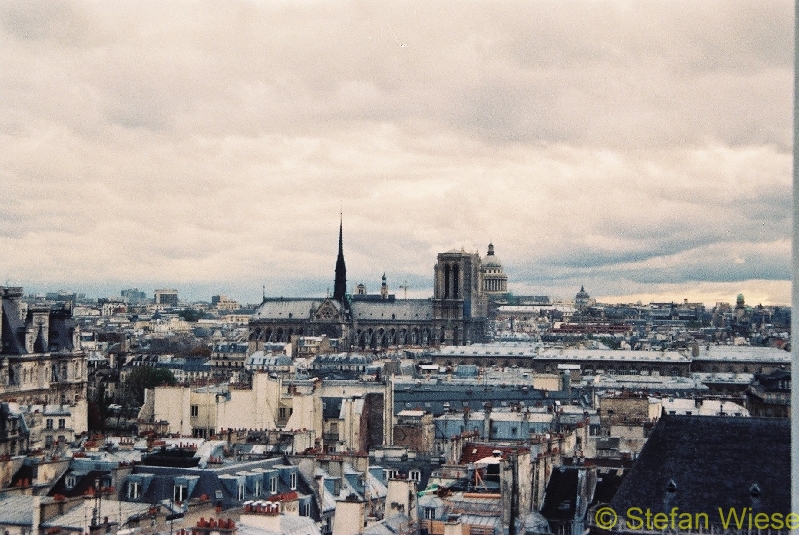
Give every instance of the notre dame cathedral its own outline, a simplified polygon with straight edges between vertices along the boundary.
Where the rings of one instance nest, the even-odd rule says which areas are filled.
[[[343,224],[340,223],[333,296],[325,298],[264,298],[250,320],[250,352],[260,350],[266,342],[289,342],[296,336],[325,336],[338,339],[340,350],[375,350],[393,347],[427,347],[441,345],[461,345],[484,341],[487,333],[488,300],[507,294],[507,278],[491,244],[484,259],[477,253],[455,250],[438,254],[434,272],[434,296],[428,299],[400,299],[388,294],[385,274],[380,295],[367,295],[361,284],[352,295],[347,293],[346,268],[343,249]]]

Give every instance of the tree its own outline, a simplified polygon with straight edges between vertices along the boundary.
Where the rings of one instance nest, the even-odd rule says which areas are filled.
[[[197,357],[210,358],[212,354],[211,349],[207,346],[201,345],[197,345],[190,350],[189,355],[193,357]]]
[[[177,382],[175,377],[171,370],[163,368],[156,368],[148,366],[140,366],[134,368],[127,376],[123,385],[123,390],[127,395],[127,399],[122,402],[129,401],[137,406],[141,406],[144,401],[144,393],[146,389],[152,389],[156,387],[165,385],[174,386]]]
[[[183,319],[188,322],[196,322],[201,319],[206,315],[201,311],[190,308],[185,308],[178,313],[179,317]]]

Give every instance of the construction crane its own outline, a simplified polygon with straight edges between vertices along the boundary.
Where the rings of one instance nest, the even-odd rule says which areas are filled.
[[[409,288],[407,284],[407,280],[405,280],[403,285],[400,285],[399,288],[404,290],[404,299],[407,300],[407,292],[408,288]]]

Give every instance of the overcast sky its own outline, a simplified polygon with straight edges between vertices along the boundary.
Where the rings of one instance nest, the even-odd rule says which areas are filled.
[[[245,302],[259,302],[263,285],[270,296],[325,295],[332,288],[341,210],[349,290],[361,281],[375,293],[385,271],[392,292],[407,281],[408,297],[430,297],[435,254],[455,248],[484,254],[492,240],[515,293],[572,298],[582,285],[599,301],[733,301],[741,291],[750,305],[790,303],[793,4],[789,1],[465,1],[73,2],[21,0],[0,5],[0,278],[29,291],[79,290],[95,296],[116,295],[124,288],[175,287],[184,298],[208,300],[219,292]]]

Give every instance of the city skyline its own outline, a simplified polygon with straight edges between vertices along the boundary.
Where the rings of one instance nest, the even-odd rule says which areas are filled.
[[[0,7],[0,37],[4,46],[0,131],[4,147],[0,177],[6,201],[0,205],[0,274],[7,284],[38,292],[68,290],[117,296],[123,288],[173,287],[191,300],[222,293],[243,302],[259,302],[263,286],[267,296],[332,295],[339,217],[343,213],[348,290],[362,281],[375,294],[383,272],[399,298],[407,280],[409,297],[430,297],[436,253],[460,248],[483,255],[493,241],[514,293],[572,298],[582,285],[599,302],[671,301],[730,302],[741,292],[749,305],[790,303],[793,22],[791,2],[722,1],[703,3],[669,2],[326,3],[322,2],[112,5],[62,2],[9,2]]]

